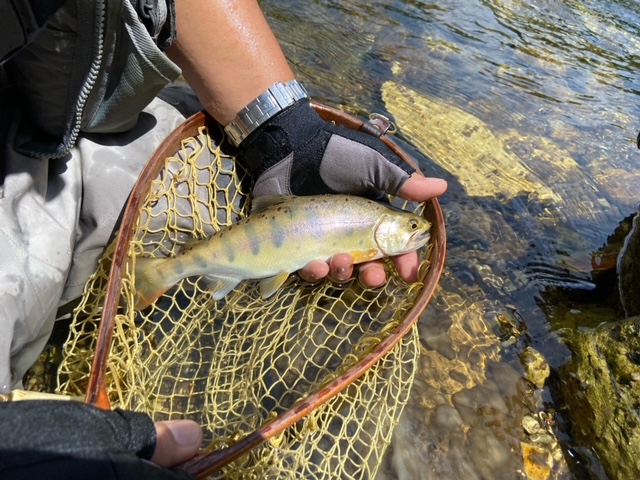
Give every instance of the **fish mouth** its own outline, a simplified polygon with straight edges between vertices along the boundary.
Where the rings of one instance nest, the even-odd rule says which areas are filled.
[[[430,234],[429,229],[424,229],[426,230],[416,232],[412,234],[409,240],[409,244],[413,247],[418,248],[422,246],[428,242],[430,238]]]

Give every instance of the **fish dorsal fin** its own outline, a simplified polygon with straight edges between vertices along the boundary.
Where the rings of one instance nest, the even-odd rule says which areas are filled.
[[[281,195],[269,195],[265,196],[262,196],[252,199],[251,214],[258,213],[270,207],[278,204],[283,202],[288,199],[295,197],[293,196]]]
[[[260,281],[259,286],[262,298],[266,299],[273,295],[284,283],[289,277],[289,272],[283,272],[271,277],[265,278]]]

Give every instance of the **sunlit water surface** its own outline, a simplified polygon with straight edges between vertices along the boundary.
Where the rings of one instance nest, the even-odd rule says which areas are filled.
[[[398,136],[419,159],[425,174],[447,178],[451,188],[441,200],[447,222],[448,258],[440,289],[420,321],[422,358],[412,395],[379,478],[580,478],[603,475],[597,464],[572,439],[563,421],[562,402],[547,384],[537,389],[524,379],[525,352],[537,351],[554,373],[571,355],[562,338],[565,330],[591,326],[619,317],[613,285],[607,241],[618,225],[635,212],[640,199],[640,156],[635,144],[640,115],[640,56],[640,4],[636,1],[511,0],[413,1],[299,1],[273,0],[260,2],[297,73],[315,99],[362,116],[373,111],[391,115],[397,106],[383,96],[384,89],[411,93],[428,105],[449,105],[479,130],[491,132],[476,147],[485,156],[496,150],[532,173],[530,188],[513,196],[500,183],[510,164],[468,180],[463,174],[465,158],[452,152],[446,167],[411,147],[433,134],[455,139],[472,132],[456,131],[456,120],[432,132],[414,127],[410,134],[401,127]],[[530,416],[554,436],[533,438],[523,428],[523,417]],[[539,445],[539,458],[526,464],[523,444]],[[518,332],[515,343],[507,330]]]

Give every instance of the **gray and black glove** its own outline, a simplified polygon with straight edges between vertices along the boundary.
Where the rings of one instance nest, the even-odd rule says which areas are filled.
[[[414,170],[390,149],[378,137],[324,121],[305,98],[270,119],[249,135],[239,146],[240,159],[245,163],[256,180],[253,189],[253,196],[274,195],[306,195],[330,193],[348,193],[376,198],[382,192],[395,195]]]
[[[0,404],[0,424],[3,432],[0,436],[0,477],[4,480],[81,480],[185,480],[194,478],[184,472],[167,470],[148,461],[155,449],[156,431],[153,422],[147,415],[119,410],[107,411],[74,401],[36,401],[9,402]]]

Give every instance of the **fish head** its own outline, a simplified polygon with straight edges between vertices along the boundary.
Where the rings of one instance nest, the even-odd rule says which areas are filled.
[[[425,245],[430,240],[430,234],[429,232],[431,225],[427,220],[419,215],[403,211],[391,211],[388,213],[384,213],[376,225],[374,233],[374,237],[377,245],[381,252],[387,256],[392,256],[416,250]]]

